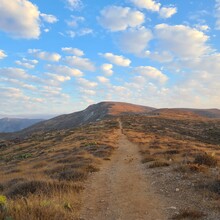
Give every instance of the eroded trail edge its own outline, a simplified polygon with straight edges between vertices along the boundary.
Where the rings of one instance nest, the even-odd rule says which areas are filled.
[[[86,184],[86,188],[83,194],[82,203],[81,219],[100,220],[139,220],[143,219],[152,220],[163,220],[168,219],[163,211],[165,206],[158,194],[155,194],[152,188],[150,180],[148,180],[144,172],[144,168],[141,163],[141,159],[138,150],[138,146],[130,142],[124,134],[121,122],[119,120],[120,128],[120,135],[117,149],[115,151],[110,161],[103,165],[100,172],[95,173],[91,176]]]

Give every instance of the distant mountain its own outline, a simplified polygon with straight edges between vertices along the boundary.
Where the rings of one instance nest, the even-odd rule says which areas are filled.
[[[68,114],[61,115],[51,119],[43,121],[28,127],[20,131],[12,134],[0,134],[0,137],[4,138],[21,137],[25,137],[37,132],[47,132],[57,130],[68,129],[75,128],[79,126],[85,125],[91,122],[94,122],[113,117],[118,117],[122,115],[145,115],[145,117],[154,117],[167,118],[186,119],[199,120],[216,119],[220,119],[220,109],[204,109],[170,108],[157,109],[152,107],[143,106],[120,102],[100,102],[100,103],[92,105],[81,111]],[[22,129],[20,127],[16,129]],[[32,122],[36,123],[37,121]]]
[[[160,108],[162,109],[157,109],[150,112],[149,115],[155,115],[163,117],[169,117],[188,118],[195,118],[193,119],[200,118],[205,118],[216,119],[220,118],[220,110],[218,109],[200,109],[182,108]]]
[[[100,103],[92,105],[91,105],[87,108],[85,110],[69,114],[62,115],[39,123],[28,128],[21,132],[24,133],[31,133],[41,131],[47,131],[65,129],[73,128],[79,126],[92,122],[98,121],[109,117],[118,116],[125,114],[145,114],[155,109],[155,108],[137,105],[127,103],[117,102],[100,102]]]
[[[27,119],[11,118],[4,118],[0,119],[0,132],[4,133],[9,132],[14,132],[19,131],[32,125],[42,121],[42,119]]]

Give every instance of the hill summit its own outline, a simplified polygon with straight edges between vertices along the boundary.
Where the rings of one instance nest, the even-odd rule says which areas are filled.
[[[80,126],[88,123],[98,121],[107,118],[115,116],[118,116],[126,114],[146,114],[154,110],[155,110],[155,108],[127,103],[119,102],[99,102],[101,103],[91,105],[89,106],[84,110],[76,112],[69,114],[60,115],[60,116],[41,122],[28,128],[22,131],[27,132],[28,132],[49,131],[54,130],[67,129]]]

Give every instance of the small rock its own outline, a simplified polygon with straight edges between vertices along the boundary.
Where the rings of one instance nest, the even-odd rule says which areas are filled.
[[[181,190],[178,188],[176,188],[176,192],[179,192]]]
[[[178,209],[174,206],[169,207],[166,209],[170,209],[174,210]]]

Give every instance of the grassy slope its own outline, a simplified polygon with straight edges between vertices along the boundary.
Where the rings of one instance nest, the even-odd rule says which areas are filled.
[[[77,212],[80,206],[80,192],[83,188],[83,181],[88,177],[89,173],[98,171],[100,166],[104,160],[108,160],[114,148],[117,138],[118,121],[104,121],[82,127],[78,129],[66,130],[35,135],[28,139],[23,141],[1,143],[0,164],[0,194],[7,197],[7,202],[1,202],[4,197],[0,197],[0,220],[10,216],[14,220],[20,220],[43,219],[47,220],[64,219],[72,219],[77,218]]]
[[[142,161],[145,165],[148,173],[151,177],[152,181],[158,183],[158,191],[166,197],[171,199],[172,203],[182,208],[179,213],[172,218],[177,219],[197,219],[195,216],[198,215],[198,219],[214,219],[220,215],[220,205],[219,201],[220,187],[220,170],[219,166],[220,156],[220,121],[207,119],[185,119],[169,117],[156,117],[124,116],[122,120],[124,132],[132,142],[137,143],[140,148],[140,152],[142,156]],[[177,186],[177,193],[175,190]],[[203,214],[207,215],[205,218]]]

